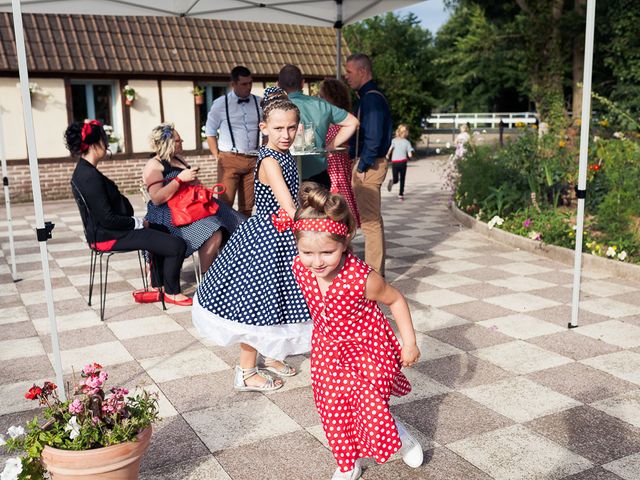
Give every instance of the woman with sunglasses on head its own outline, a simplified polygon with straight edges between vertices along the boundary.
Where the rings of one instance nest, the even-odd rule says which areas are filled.
[[[145,250],[153,254],[163,279],[166,303],[187,306],[192,305],[192,300],[181,293],[180,274],[186,248],[185,242],[162,231],[163,227],[144,222],[142,217],[135,217],[133,207],[127,198],[121,194],[116,184],[97,168],[100,161],[106,158],[108,153],[108,138],[101,123],[95,120],[87,120],[83,122],[75,122],[67,128],[64,135],[67,148],[73,156],[79,158],[72,177],[72,184],[82,196],[88,208],[90,226],[95,232],[95,242],[94,248],[105,251]]]
[[[198,183],[199,167],[189,165],[182,157],[182,139],[172,123],[163,123],[152,129],[151,140],[152,148],[157,154],[146,163],[143,172],[143,181],[147,188],[149,199],[146,219],[165,226],[171,234],[183,239],[187,245],[185,256],[189,256],[198,251],[201,269],[203,273],[208,270],[224,242],[246,218],[223,202],[216,201],[219,210],[214,214],[184,226],[176,226],[172,223],[171,212],[167,203],[180,189],[182,184]]]

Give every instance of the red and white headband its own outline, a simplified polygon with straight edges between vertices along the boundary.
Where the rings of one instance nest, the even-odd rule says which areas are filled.
[[[347,237],[349,232],[348,226],[342,223],[333,220],[329,218],[319,219],[302,219],[294,222],[285,210],[281,208],[277,214],[272,214],[272,221],[276,229],[281,233],[290,228],[294,233],[297,231],[312,231],[332,233],[340,236]]]

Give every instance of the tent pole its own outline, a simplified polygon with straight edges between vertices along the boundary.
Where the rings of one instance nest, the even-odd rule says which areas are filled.
[[[588,160],[588,153],[592,80],[595,13],[596,0],[588,0],[587,7],[585,41],[582,105],[578,185],[577,190],[578,203],[576,229],[576,239],[574,265],[574,273],[571,320],[567,327],[575,329],[578,325],[582,255],[582,248],[586,191],[586,183]]]
[[[13,19],[21,90],[26,138],[35,213],[37,237],[40,249],[45,293],[50,323],[53,361],[60,398],[66,401],[61,359],[49,266],[46,240],[50,238],[53,224],[49,223],[45,224],[42,204],[35,136],[32,113],[25,43],[20,0],[12,0]]]
[[[11,265],[11,273],[13,281],[15,282],[19,281],[17,274],[14,239],[12,221],[9,182],[6,158],[3,123],[3,113],[0,107],[0,161],[2,169],[2,176],[5,200],[7,223],[9,242]]]
[[[342,4],[343,0],[336,0],[336,5],[337,13],[336,17],[337,19],[333,27],[336,29],[336,78],[339,80],[341,77],[341,70],[342,50],[342,46],[343,8]]]

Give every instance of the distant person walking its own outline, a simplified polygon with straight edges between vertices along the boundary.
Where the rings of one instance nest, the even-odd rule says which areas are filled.
[[[247,217],[251,215],[254,204],[254,173],[258,151],[261,143],[261,135],[258,125],[262,117],[260,105],[261,98],[251,94],[252,84],[251,72],[244,66],[235,66],[231,72],[231,91],[215,100],[208,115],[205,130],[210,151],[217,162],[217,182],[223,184],[227,190],[218,197],[229,206],[233,206],[237,191],[238,199],[238,210]]]
[[[385,251],[384,227],[381,212],[381,186],[386,176],[388,166],[386,155],[391,145],[392,131],[392,121],[388,101],[372,78],[373,74],[371,60],[366,54],[352,54],[347,58],[345,78],[350,87],[358,93],[359,101],[355,109],[357,118],[360,122],[360,127],[350,146],[350,156],[355,159],[355,175],[353,181],[354,192],[361,217],[362,229],[365,236],[365,261],[384,277]]]
[[[387,185],[389,193],[392,189],[393,185],[400,182],[398,199],[404,202],[404,191],[408,159],[412,158],[415,150],[408,139],[409,133],[408,127],[404,124],[400,124],[396,130],[395,135],[388,153],[387,158],[391,160],[392,166],[392,176]]]

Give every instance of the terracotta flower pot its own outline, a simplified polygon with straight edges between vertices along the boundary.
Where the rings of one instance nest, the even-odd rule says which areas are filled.
[[[195,95],[197,96],[194,96],[196,106],[197,105],[202,105],[204,102],[204,96],[200,95]]]
[[[53,480],[69,480],[92,479],[97,480],[101,479],[116,480],[134,480],[138,478],[141,458],[149,446],[152,428],[150,427],[139,433],[137,442],[128,442],[112,446],[82,451],[76,451],[62,450],[46,446],[41,455],[41,460],[44,466],[49,472]]]
[[[135,98],[129,97],[125,97],[125,105],[129,106],[133,105],[134,101]]]

